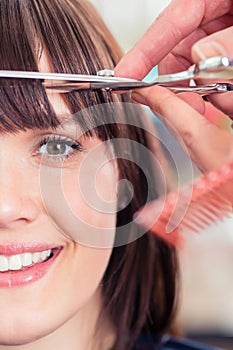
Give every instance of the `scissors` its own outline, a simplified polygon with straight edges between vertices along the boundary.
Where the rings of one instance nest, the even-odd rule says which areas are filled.
[[[206,80],[215,79],[215,80],[222,79],[226,80],[233,79],[233,58],[222,56],[217,56],[215,57],[211,57],[191,66],[185,71],[172,74],[160,75],[150,82],[148,82],[132,79],[113,76],[115,71],[106,69],[100,71],[95,75],[66,74],[62,73],[48,73],[25,71],[14,71],[0,70],[0,78],[28,79],[32,79],[41,81],[43,86],[48,90],[64,93],[85,90],[90,90],[94,91],[98,90],[111,91],[117,91],[121,93],[125,91],[148,87],[155,85],[165,86],[176,93],[181,92],[195,92],[203,96],[215,93],[221,93],[229,91],[233,91],[233,84],[220,82],[212,84],[189,86],[180,86],[176,83],[198,78]]]

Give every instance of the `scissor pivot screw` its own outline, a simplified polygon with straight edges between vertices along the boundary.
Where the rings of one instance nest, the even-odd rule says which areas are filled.
[[[108,77],[114,77],[114,72],[113,70],[105,69],[103,70],[101,70],[97,72],[97,76]]]

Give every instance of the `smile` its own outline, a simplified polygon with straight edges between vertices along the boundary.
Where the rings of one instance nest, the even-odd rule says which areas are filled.
[[[42,250],[38,248],[36,252],[36,247],[33,247],[32,251],[29,251],[30,247],[24,251],[13,254],[12,248],[4,254],[0,254],[0,287],[7,287],[22,286],[27,284],[32,283],[40,279],[47,273],[50,268],[54,263],[62,249],[62,247],[51,248]]]
[[[41,252],[37,252],[31,253],[29,252],[22,254],[11,255],[11,256],[0,255],[0,272],[11,271],[15,271],[20,270],[25,267],[31,266],[38,263],[45,261],[51,254],[51,249],[49,249]]]

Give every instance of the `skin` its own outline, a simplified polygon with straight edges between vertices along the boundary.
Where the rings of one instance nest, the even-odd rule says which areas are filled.
[[[106,316],[101,325],[102,333],[95,339],[94,332],[101,305],[101,280],[108,264],[112,249],[103,249],[85,246],[74,241],[58,228],[51,219],[41,196],[40,172],[43,167],[47,169],[52,177],[63,166],[61,184],[65,200],[70,210],[86,224],[87,235],[90,223],[94,227],[107,229],[113,240],[116,221],[116,213],[107,215],[90,206],[84,199],[81,193],[82,189],[77,184],[77,174],[86,157],[89,155],[88,168],[96,178],[95,186],[101,200],[115,202],[117,175],[114,164],[109,162],[108,155],[103,149],[97,150],[103,143],[95,137],[90,139],[81,137],[78,141],[82,143],[86,151],[77,154],[67,160],[60,161],[54,160],[52,154],[48,156],[46,147],[38,147],[42,135],[54,135],[54,130],[29,130],[0,136],[0,147],[5,150],[0,155],[1,176],[0,181],[1,194],[0,213],[1,244],[24,243],[46,243],[63,247],[62,252],[44,277],[33,283],[25,286],[6,288],[0,288],[0,321],[1,325],[0,334],[0,350],[14,349],[13,345],[17,345],[17,349],[31,350],[44,349],[62,349],[66,346],[70,350],[79,349],[97,349],[99,345],[98,340],[103,340],[101,349],[108,348],[112,343],[114,336],[110,324]],[[55,110],[61,117],[70,113],[59,95],[51,94],[50,100]],[[70,130],[63,130],[62,136],[72,138]],[[96,149],[95,158],[91,157],[91,152]],[[42,65],[41,70],[46,70],[46,66]]]
[[[193,63],[214,55],[224,55],[233,56],[232,42],[233,28],[233,4],[231,0],[197,0],[193,1],[185,0],[173,0],[170,4],[156,20],[129,53],[124,56],[115,69],[116,75],[142,79],[155,65],[159,64],[159,74],[165,74],[185,70]],[[186,150],[203,173],[218,167],[223,163],[233,160],[233,139],[230,133],[214,125],[204,117],[205,105],[201,97],[191,93],[185,93],[176,95],[164,88],[156,86],[148,89],[142,89],[132,93],[132,98],[137,102],[148,105],[170,129],[174,129],[184,142]],[[226,93],[219,96],[214,96],[209,99],[212,103],[232,118],[233,112],[231,93]]]

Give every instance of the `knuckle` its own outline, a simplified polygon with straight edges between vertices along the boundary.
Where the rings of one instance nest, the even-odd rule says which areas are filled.
[[[185,145],[189,151],[192,151],[195,147],[196,143],[197,145],[197,141],[194,136],[194,135],[191,131],[186,129],[182,133],[182,135],[181,135]]]
[[[164,88],[159,87],[155,87],[154,89],[153,98],[151,98],[150,103],[150,108],[154,111],[158,113],[163,116],[166,116],[167,112],[167,110],[166,110],[169,104],[169,100],[170,102],[174,97],[172,93],[166,89]],[[160,89],[163,89],[161,93],[160,90]]]

